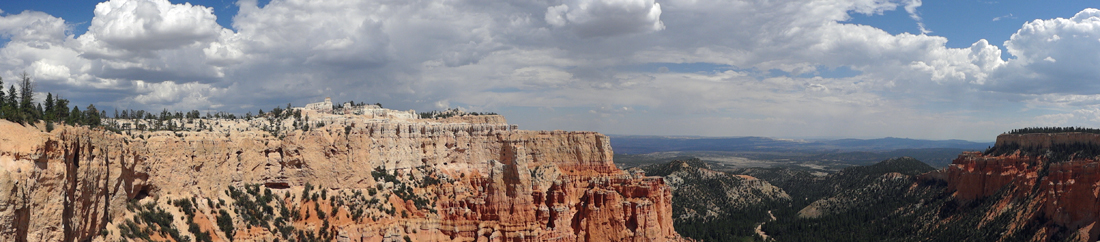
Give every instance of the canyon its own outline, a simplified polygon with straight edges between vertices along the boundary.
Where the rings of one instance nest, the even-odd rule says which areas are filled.
[[[1100,238],[1100,134],[1076,132],[1008,133],[998,136],[995,145],[982,152],[963,152],[946,167],[939,170],[913,158],[891,158],[868,166],[851,166],[823,176],[798,167],[744,168],[721,171],[697,158],[625,169],[616,166],[609,136],[594,132],[522,130],[499,115],[467,113],[458,110],[424,113],[392,110],[376,105],[350,103],[337,106],[327,101],[300,107],[289,107],[254,117],[163,117],[148,119],[106,119],[97,127],[0,122],[0,241],[592,241],[760,240],[799,241],[853,239],[1024,241],[1094,241]]]
[[[118,241],[122,239],[169,241],[291,241],[683,241],[672,226],[672,191],[662,178],[621,170],[614,165],[608,136],[593,132],[520,130],[498,115],[470,115],[462,113],[434,118],[418,118],[413,111],[396,111],[370,105],[336,107],[327,102],[301,108],[287,108],[298,116],[273,114],[249,119],[104,120],[105,127],[59,126],[48,131],[42,123],[26,126],[0,120],[0,229],[0,241]],[[134,129],[153,125],[173,127],[167,130]]]
[[[848,167],[826,175],[814,175],[810,169],[797,167],[745,168],[715,171],[697,158],[641,167],[647,174],[664,176],[674,193],[673,217],[680,235],[710,241],[765,240],[764,236],[777,241],[1095,241],[1100,238],[1100,194],[1100,133],[1054,131],[1042,128],[1030,128],[999,135],[994,146],[982,151],[961,152],[947,167],[936,169],[916,159],[905,157],[887,159],[871,165]],[[744,196],[749,195],[782,194],[769,197]]]
[[[940,177],[948,182],[948,190],[962,201],[991,200],[997,207],[1014,209],[1000,209],[1004,212],[1012,212],[1007,216],[1018,222],[1009,227],[1009,231],[1022,230],[1030,223],[1038,225],[1031,240],[1049,240],[1056,234],[1078,241],[1094,241],[1100,238],[1100,226],[1096,226],[1100,218],[1100,198],[1096,192],[1100,187],[1100,160],[1090,153],[1100,144],[1100,135],[1076,132],[1060,133],[1006,134],[998,135],[995,151],[999,147],[1010,147],[999,152],[965,152],[948,167],[938,173],[927,175]],[[1002,212],[988,214],[988,218],[1000,216]]]

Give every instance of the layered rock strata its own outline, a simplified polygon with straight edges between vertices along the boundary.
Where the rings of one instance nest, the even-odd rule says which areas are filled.
[[[629,174],[614,167],[608,136],[592,132],[528,131],[506,124],[501,116],[457,117],[436,120],[379,119],[377,115],[337,115],[305,113],[312,129],[262,127],[255,121],[227,120],[179,120],[180,124],[222,127],[190,131],[108,131],[102,128],[61,126],[49,132],[0,120],[0,240],[6,241],[116,241],[126,239],[176,240],[183,237],[196,242],[208,234],[211,241],[264,241],[311,238],[352,241],[680,241],[671,224],[671,190],[660,178]],[[160,225],[150,215],[162,210],[173,219]],[[297,123],[292,117],[264,120],[263,125]]]
[[[1015,227],[1024,227],[1030,221],[1050,221],[1032,240],[1047,240],[1059,227],[1073,231],[1069,237],[1085,241],[1094,241],[1100,238],[1100,226],[1096,226],[1100,218],[1100,193],[1100,162],[1094,157],[1089,157],[1087,150],[1067,150],[1058,147],[1095,147],[1100,145],[1100,135],[1083,133],[1053,133],[1049,134],[1005,134],[998,136],[995,148],[1018,147],[1018,150],[999,155],[995,154],[985,155],[979,152],[965,152],[939,174],[926,174],[926,177],[940,176],[945,177],[948,183],[948,191],[954,192],[955,196],[965,202],[992,197],[998,193],[1003,201],[997,204],[1018,204],[1019,211],[1013,216],[1018,223],[1013,223]]]

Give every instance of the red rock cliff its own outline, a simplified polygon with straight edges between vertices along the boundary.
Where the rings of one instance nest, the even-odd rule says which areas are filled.
[[[257,124],[264,121],[202,120],[212,130],[139,132],[134,130],[119,134],[101,129],[62,126],[50,133],[0,120],[0,241],[115,241],[141,235],[142,228],[165,232],[135,218],[143,210],[126,204],[148,204],[172,214],[180,236],[192,238],[207,232],[215,241],[267,241],[308,236],[345,241],[401,241],[405,237],[417,241],[671,241],[682,240],[672,227],[670,188],[659,178],[631,175],[614,167],[608,136],[593,132],[523,131],[497,117],[482,118],[481,123],[434,122],[430,120],[382,120],[346,115],[306,114],[325,126],[308,130],[288,128],[276,133],[267,129],[291,120]],[[266,222],[258,222],[239,201],[257,201],[266,192],[276,199],[255,207],[274,206]],[[234,228],[229,231],[214,222],[226,211]],[[177,201],[193,200],[194,212],[189,216]],[[152,232],[153,240],[174,240],[173,234]],[[199,123],[180,123],[184,130]],[[256,193],[253,199],[245,195],[245,190]],[[289,213],[277,212],[284,207]]]
[[[1084,241],[1094,241],[1100,238],[1100,226],[1096,226],[1100,218],[1100,188],[1100,162],[1094,157],[1085,157],[1073,151],[1063,151],[1071,154],[1061,160],[1052,161],[1045,151],[1038,155],[1025,155],[1024,150],[1041,150],[1060,145],[1097,146],[1100,142],[1100,135],[1081,133],[1056,133],[1052,134],[1023,134],[1019,135],[1005,134],[999,136],[996,143],[997,147],[1017,147],[1021,149],[998,155],[984,155],[979,152],[967,152],[962,154],[948,167],[943,171],[947,174],[948,190],[954,191],[957,198],[967,201],[988,197],[1000,191],[1005,191],[1004,202],[999,204],[1007,204],[1012,200],[1025,207],[1016,216],[1019,222],[1039,219],[1077,232],[1077,237]],[[1032,240],[1045,240],[1040,233]],[[1025,222],[1015,223],[1022,226]]]

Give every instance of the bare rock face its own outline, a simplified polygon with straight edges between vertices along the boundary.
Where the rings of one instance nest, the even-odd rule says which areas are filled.
[[[106,138],[103,133],[80,128],[63,127],[48,134],[33,128],[27,128],[5,121],[0,121],[0,156],[0,216],[0,241],[72,241],[78,239],[89,238],[102,229],[111,217],[122,215],[111,208],[137,196],[146,196],[140,190],[147,186],[148,174],[135,165],[141,151],[131,149],[118,139]]]
[[[1092,159],[1086,159],[1050,165],[1049,174],[1040,181],[1040,191],[1048,191],[1044,194],[1044,213],[1056,223],[1073,228],[1079,228],[1094,225],[1100,218],[1100,200],[1097,193],[1100,188],[1100,169],[1097,168],[1100,162]],[[1090,231],[1091,240],[1096,240],[1099,231]]]
[[[629,174],[614,166],[608,137],[594,132],[524,131],[505,123],[501,116],[459,117],[437,120],[393,120],[367,116],[306,113],[311,123],[323,122],[324,126],[309,129],[257,127],[256,121],[202,120],[205,127],[224,127],[213,131],[125,131],[118,133],[99,128],[61,126],[50,133],[0,120],[0,237],[0,241],[116,241],[123,238],[134,239],[210,241],[264,241],[313,238],[342,241],[681,241],[672,226],[670,189],[661,178]],[[296,122],[289,117],[264,123],[274,125]]]
[[[1100,218],[1100,170],[1100,161],[1076,150],[1051,151],[1042,155],[1026,154],[1025,149],[1038,150],[1062,147],[1090,147],[1100,145],[1100,135],[1079,133],[1000,135],[996,144],[1001,147],[1021,147],[1016,152],[998,155],[984,155],[978,152],[968,152],[961,155],[945,170],[949,191],[954,191],[957,198],[964,200],[974,200],[988,197],[1004,191],[1003,201],[997,204],[1012,204],[1012,200],[1023,208],[1015,217],[1019,221],[1049,221],[1049,225],[1076,231],[1072,237],[1084,241],[1094,241],[1100,238],[1100,228],[1096,226]],[[1049,226],[1040,230],[1032,240],[1049,240],[1051,230]],[[1060,151],[1064,157],[1053,161],[1050,157],[1057,157]]]
[[[1006,185],[1013,184],[1020,188],[1020,192],[1026,192],[1035,184],[1038,172],[1042,163],[1047,162],[1043,158],[1031,156],[1022,156],[1018,154],[999,156],[986,156],[978,152],[963,152],[946,170],[949,190],[957,191],[956,196],[964,200],[971,200],[992,195]]]

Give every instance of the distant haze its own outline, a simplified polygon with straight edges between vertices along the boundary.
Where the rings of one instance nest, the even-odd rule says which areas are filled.
[[[642,154],[656,152],[681,151],[717,151],[740,152],[787,152],[791,151],[808,152],[841,152],[864,151],[882,152],[903,149],[916,149],[947,148],[967,150],[984,150],[993,144],[993,142],[973,142],[961,140],[924,140],[897,138],[865,139],[809,140],[791,140],[760,137],[673,137],[651,136],[632,136],[612,135],[611,144],[617,154]]]

